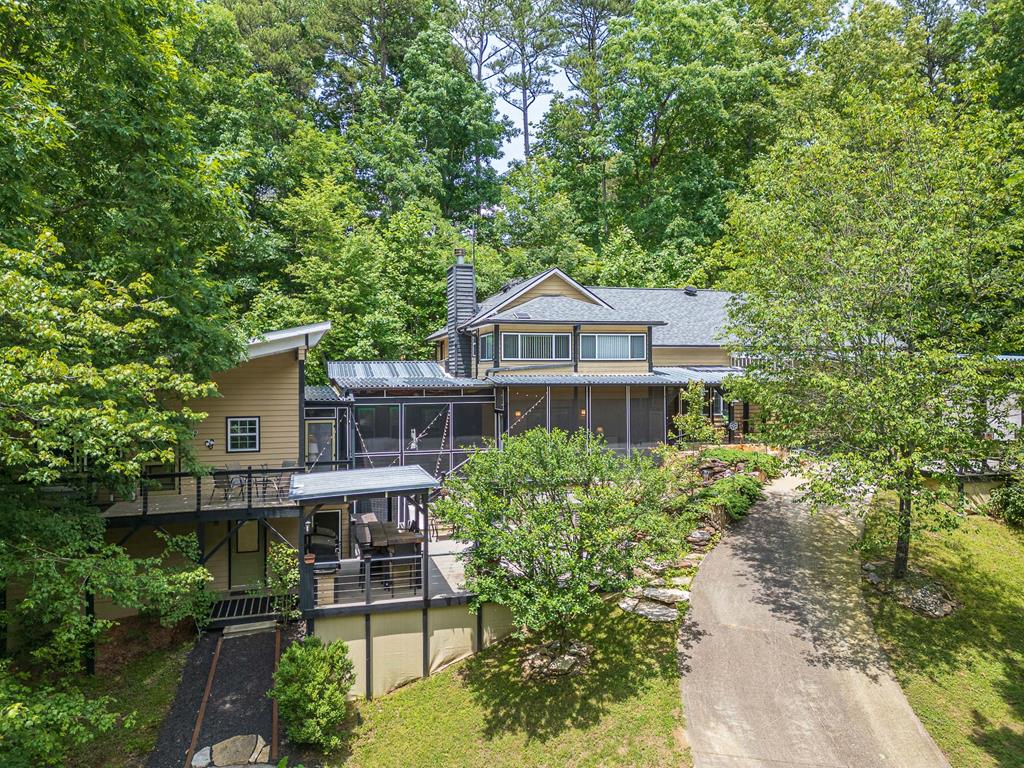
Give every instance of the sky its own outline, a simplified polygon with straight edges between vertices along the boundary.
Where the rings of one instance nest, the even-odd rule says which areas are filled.
[[[494,162],[495,168],[500,172],[504,172],[513,161],[523,159],[522,136],[517,133],[503,146],[503,156]],[[530,108],[531,138],[532,142],[537,126],[547,111],[553,98],[553,93],[539,97]],[[501,114],[510,118],[517,129],[521,124],[521,115],[518,110],[509,105],[499,97],[496,97],[496,107]],[[570,89],[570,85],[563,69],[558,69],[552,78],[552,84],[555,91],[559,93],[567,93]]]

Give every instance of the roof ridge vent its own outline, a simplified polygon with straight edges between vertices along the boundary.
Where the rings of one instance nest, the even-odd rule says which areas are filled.
[[[683,288],[685,294],[689,296],[696,296],[698,293],[698,289],[692,285],[688,285]]]

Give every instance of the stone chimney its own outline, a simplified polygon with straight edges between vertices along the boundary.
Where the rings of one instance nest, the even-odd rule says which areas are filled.
[[[459,331],[459,326],[470,320],[476,312],[477,303],[475,269],[473,265],[465,263],[465,249],[455,248],[455,262],[447,271],[447,337],[448,345],[447,370],[452,376],[471,377],[472,365],[472,354],[471,337],[468,332]]]

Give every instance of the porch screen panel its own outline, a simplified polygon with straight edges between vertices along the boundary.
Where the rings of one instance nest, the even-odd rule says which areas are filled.
[[[476,403],[454,404],[453,409],[453,448],[458,449],[484,445],[486,439],[494,439],[494,408],[493,403]]]
[[[356,453],[373,453],[396,452],[400,449],[399,420],[399,405],[358,405],[354,407],[356,430]]]
[[[632,386],[630,390],[630,442],[633,450],[650,449],[665,439],[664,431],[665,419],[663,387]]]
[[[666,390],[666,433],[671,441],[672,435],[677,431],[673,421],[673,417],[681,412],[681,389],[678,387],[668,387]]]
[[[546,389],[542,387],[510,387],[507,408],[507,415],[508,433],[513,436],[522,434],[530,429],[537,427],[546,428]]]
[[[626,392],[625,387],[611,387],[597,386],[591,388],[591,427],[595,434],[603,436],[608,446],[617,452],[625,453],[627,449],[627,440],[628,428],[626,416]]]
[[[448,404],[410,404],[406,403],[405,408],[406,451],[434,451],[447,449],[448,437],[451,426],[448,422],[449,417]]]
[[[586,387],[551,387],[551,428],[563,430],[571,434],[579,429],[586,427]]]

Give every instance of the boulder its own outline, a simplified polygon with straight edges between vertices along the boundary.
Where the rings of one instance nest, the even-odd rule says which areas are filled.
[[[705,545],[710,542],[712,535],[706,531],[697,529],[686,537],[687,542],[693,545]]]
[[[263,746],[263,748],[257,756],[254,762],[259,763],[268,763],[270,756],[270,744]]]
[[[631,612],[636,606],[639,601],[638,597],[630,597],[628,596],[621,599],[618,604],[619,608],[624,611]]]
[[[648,587],[643,590],[643,596],[648,599],[668,605],[675,605],[679,602],[687,602],[690,598],[690,594],[687,590],[679,589],[652,587]]]
[[[633,608],[631,612],[655,622],[672,622],[677,620],[679,616],[679,612],[676,608],[657,602],[649,600],[640,600]]]
[[[257,736],[253,734],[235,736],[212,745],[212,757],[213,765],[218,767],[248,764],[257,741]]]
[[[208,768],[212,762],[211,747],[208,746],[196,752],[193,756],[191,762],[192,768]]]
[[[699,567],[703,559],[704,555],[699,553],[693,553],[686,556],[680,563],[680,567],[690,569],[695,569]]]

